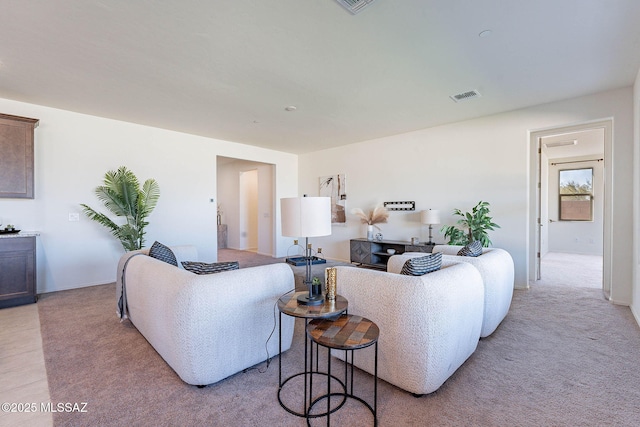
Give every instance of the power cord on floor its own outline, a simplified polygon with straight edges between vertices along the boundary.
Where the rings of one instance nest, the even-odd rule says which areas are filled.
[[[296,290],[294,288],[280,296],[274,304],[273,313],[273,327],[265,343],[265,350],[267,357],[266,361],[266,365],[263,369],[252,367],[244,369],[242,372],[245,373],[254,369],[256,369],[260,374],[265,373],[268,369],[270,365],[272,359],[269,352],[268,348],[268,344],[274,333],[277,325],[277,311],[278,313],[277,304],[278,300]]]

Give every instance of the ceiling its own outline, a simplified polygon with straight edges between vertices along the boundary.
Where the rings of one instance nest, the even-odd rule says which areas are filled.
[[[20,1],[0,0],[0,97],[294,153],[303,153],[632,85],[640,65],[640,0],[486,0],[464,1],[438,0],[377,0],[356,15],[350,14],[334,0],[205,0],[96,0]],[[456,103],[449,96],[477,89],[481,97]],[[478,35],[487,29],[492,33],[484,38]]]
[[[550,160],[571,157],[577,157],[592,156],[594,159],[603,158],[605,150],[605,137],[604,128],[598,128],[549,136],[541,138],[541,147],[547,155]],[[574,144],[569,143],[574,142]]]

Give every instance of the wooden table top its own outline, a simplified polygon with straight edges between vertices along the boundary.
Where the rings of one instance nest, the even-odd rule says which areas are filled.
[[[323,304],[315,305],[308,305],[298,304],[297,298],[298,296],[308,294],[308,290],[282,296],[277,303],[279,311],[290,316],[305,318],[312,318],[312,319],[336,316],[346,311],[348,304],[347,299],[339,295],[337,295],[334,301],[325,300]]]
[[[355,315],[346,315],[342,314],[337,320],[323,319],[314,319],[307,325],[306,330],[308,336],[315,342],[323,346],[334,349],[352,350],[367,347],[377,342],[379,335],[379,328],[374,322],[366,318]]]

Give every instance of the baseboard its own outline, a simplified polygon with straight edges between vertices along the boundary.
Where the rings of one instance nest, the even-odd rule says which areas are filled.
[[[639,313],[636,312],[634,304],[630,306],[631,312],[639,327],[640,327],[640,317]]]

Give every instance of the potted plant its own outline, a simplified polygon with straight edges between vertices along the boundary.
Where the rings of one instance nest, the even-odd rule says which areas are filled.
[[[476,240],[480,241],[483,247],[488,247],[492,243],[488,236],[488,232],[501,227],[492,221],[489,208],[490,204],[481,200],[477,205],[472,208],[471,212],[467,212],[463,213],[459,208],[453,211],[454,215],[462,218],[457,221],[456,225],[444,226],[441,230],[444,234],[444,238],[449,238],[448,245],[465,245]]]
[[[389,211],[384,207],[380,206],[372,210],[367,214],[360,208],[354,208],[351,213],[359,217],[362,224],[367,224],[367,240],[373,240],[373,228],[381,229],[376,224],[382,223],[386,223],[389,217]]]
[[[108,228],[115,237],[119,240],[126,251],[141,249],[144,245],[145,227],[149,224],[146,220],[156,206],[160,193],[158,183],[153,179],[147,179],[141,187],[134,173],[125,167],[121,167],[115,171],[108,171],[105,175],[103,185],[96,188],[95,193],[98,198],[112,214],[125,218],[125,224],[119,226],[106,215],[96,211],[85,204],[81,204],[84,213],[91,219]]]
[[[319,277],[313,277],[312,282],[312,293],[315,295],[320,295],[321,293],[321,281]]]

